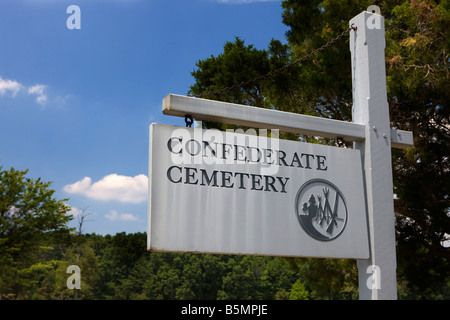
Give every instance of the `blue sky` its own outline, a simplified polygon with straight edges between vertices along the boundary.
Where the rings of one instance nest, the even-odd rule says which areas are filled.
[[[0,0],[0,164],[4,168],[29,169],[28,177],[51,181],[57,199],[67,198],[75,214],[86,207],[89,214],[83,228],[84,233],[113,234],[120,232],[146,232],[147,217],[148,129],[152,122],[184,126],[184,119],[162,115],[162,99],[170,93],[185,95],[194,81],[190,74],[197,60],[221,53],[225,42],[234,40],[237,35],[258,49],[266,49],[272,37],[285,42],[286,26],[281,23],[281,1],[219,0]],[[71,5],[78,5],[81,13],[81,29],[67,29],[66,21],[71,15],[65,11]]]

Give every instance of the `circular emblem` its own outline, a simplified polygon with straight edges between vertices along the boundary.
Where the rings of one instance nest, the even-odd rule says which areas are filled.
[[[315,239],[323,241],[328,241],[336,239],[344,231],[347,221],[347,209],[345,199],[340,190],[334,185],[328,181],[323,179],[312,179],[301,186],[296,196],[295,207],[295,211],[300,224],[307,234]]]

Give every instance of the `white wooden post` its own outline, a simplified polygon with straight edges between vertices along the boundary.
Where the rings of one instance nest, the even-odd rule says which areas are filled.
[[[351,19],[350,24],[357,27],[356,31],[352,30],[350,36],[350,45],[352,65],[353,100],[353,122],[365,125],[365,141],[355,142],[355,148],[361,150],[363,168],[365,172],[366,198],[369,227],[370,259],[357,261],[359,279],[359,295],[361,300],[387,300],[397,299],[396,274],[395,225],[394,214],[391,151],[391,133],[387,97],[385,63],[385,41],[384,18],[378,14],[365,11]]]

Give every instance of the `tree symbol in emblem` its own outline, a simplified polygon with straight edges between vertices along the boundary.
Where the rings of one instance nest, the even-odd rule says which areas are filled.
[[[313,180],[300,188],[297,198],[297,207],[302,204],[301,211],[297,209],[297,214],[301,225],[309,235],[319,240],[331,240],[336,238],[343,230],[345,226],[347,218],[347,211],[345,201],[340,191],[331,184],[323,180]],[[334,190],[334,202],[333,207],[331,206],[333,194],[330,189]]]

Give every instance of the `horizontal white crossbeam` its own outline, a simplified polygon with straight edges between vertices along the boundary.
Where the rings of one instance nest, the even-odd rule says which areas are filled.
[[[333,139],[339,137],[349,141],[364,141],[365,137],[365,126],[351,122],[330,119],[260,108],[249,106],[185,96],[170,94],[163,99],[163,114],[167,115],[183,117],[189,115],[196,120],[209,121],[239,125],[243,126],[270,129],[276,129],[286,132],[319,136]],[[392,147],[399,148],[405,148],[412,145],[412,132],[391,129],[391,136]]]
[[[391,128],[391,135],[390,133],[391,139],[391,146],[392,148],[403,149],[410,147],[414,145],[413,140],[413,133],[410,131],[399,130],[397,129]]]

